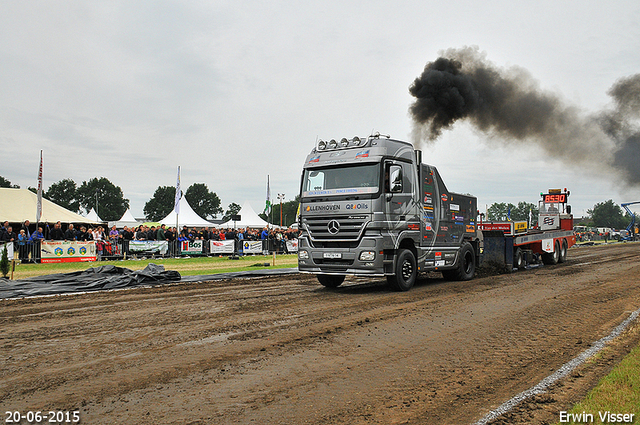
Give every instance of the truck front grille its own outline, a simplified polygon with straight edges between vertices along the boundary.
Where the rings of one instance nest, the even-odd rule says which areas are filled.
[[[303,218],[303,223],[306,227],[310,238],[313,242],[350,242],[359,240],[364,230],[368,218],[364,216],[313,216]]]

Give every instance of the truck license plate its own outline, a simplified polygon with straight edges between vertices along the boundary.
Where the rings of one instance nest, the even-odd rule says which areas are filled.
[[[329,253],[326,252],[323,254],[323,258],[330,259],[340,259],[342,258],[342,254],[340,253]]]

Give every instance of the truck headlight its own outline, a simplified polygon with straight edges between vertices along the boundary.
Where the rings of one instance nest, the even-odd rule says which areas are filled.
[[[298,254],[299,259],[309,259],[309,255],[308,251],[304,250],[300,250]]]
[[[375,258],[376,253],[373,251],[362,251],[359,257],[360,262],[361,261],[373,261]]]

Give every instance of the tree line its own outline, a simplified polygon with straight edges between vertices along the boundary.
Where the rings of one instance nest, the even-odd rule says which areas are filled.
[[[51,185],[43,194],[45,198],[74,212],[89,211],[97,206],[97,213],[104,221],[117,221],[129,207],[129,200],[125,198],[121,189],[103,177],[85,181],[79,187],[72,179],[64,179]],[[221,219],[226,221],[242,207],[236,203],[229,204],[225,212],[221,206],[220,198],[203,183],[193,183],[183,194],[194,211],[204,219],[211,220],[221,215]],[[612,199],[595,204],[593,208],[587,210],[588,217],[578,224],[593,227],[609,227],[617,229],[624,229],[632,219]],[[485,220],[494,221],[504,221],[510,219],[514,221],[528,221],[530,213],[535,221],[538,216],[538,208],[534,203],[520,202],[516,205],[509,203],[494,203],[488,208]],[[145,204],[143,212],[149,221],[160,221],[173,210],[175,199],[175,186],[159,186],[150,200]],[[295,222],[299,201],[299,195],[293,201],[282,202],[282,224],[288,226]],[[260,217],[271,223],[280,224],[280,203],[274,203],[270,210],[259,213]],[[0,175],[0,187],[19,188],[19,187]],[[36,192],[36,188],[28,187],[31,191]]]
[[[595,204],[593,208],[587,210],[587,217],[582,218],[581,222],[573,221],[577,225],[583,225],[589,227],[608,227],[616,229],[625,229],[630,222],[631,218],[628,213],[624,213],[620,206],[611,199]],[[516,205],[509,203],[493,203],[487,210],[487,215],[486,220],[493,221],[504,221],[510,219],[514,221],[528,221],[530,211],[534,222],[537,221],[539,209],[535,204],[524,202],[520,202]]]
[[[93,207],[101,219],[108,221],[115,221],[121,218],[129,206],[129,199],[125,198],[122,189],[103,177],[86,180],[79,186],[71,179],[64,179],[50,185],[48,189],[43,192],[43,197],[73,212],[89,212]],[[203,183],[194,183],[182,194],[194,211],[201,217],[207,220],[214,220],[220,215],[222,220],[226,221],[230,219],[231,215],[237,214],[242,207],[236,203],[230,203],[225,212],[221,206],[220,198]],[[154,193],[150,200],[146,202],[143,211],[147,220],[152,221],[160,221],[174,209],[175,195],[175,186],[159,186]],[[283,203],[283,225],[291,225],[295,220],[298,202],[298,197],[296,200]],[[280,211],[280,204],[275,204],[269,213],[261,212],[259,216],[268,221],[279,225]],[[0,176],[0,187],[15,188],[21,187]],[[37,193],[37,188],[29,187],[32,192]]]

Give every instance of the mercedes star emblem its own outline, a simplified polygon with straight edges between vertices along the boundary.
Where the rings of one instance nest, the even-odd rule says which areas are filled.
[[[340,225],[338,221],[336,220],[331,220],[328,224],[328,226],[327,227],[330,234],[334,235],[338,233],[340,229]]]

